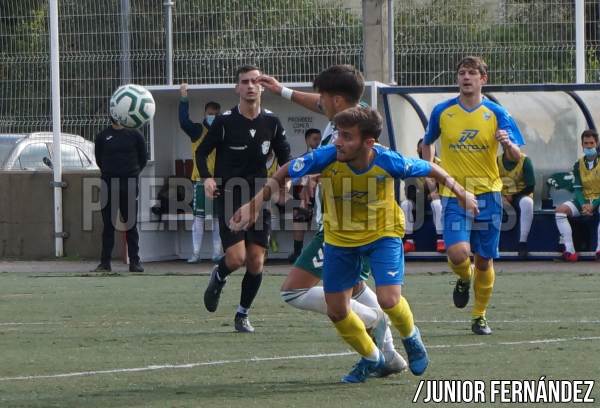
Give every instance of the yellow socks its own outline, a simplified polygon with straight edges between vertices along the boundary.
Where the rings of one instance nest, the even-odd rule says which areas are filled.
[[[489,269],[483,271],[475,268],[474,287],[475,300],[472,313],[473,318],[482,317],[484,316],[491,297],[492,292],[495,279],[495,273],[492,262],[488,268]]]
[[[334,323],[335,326],[342,339],[347,343],[362,356],[368,358],[372,359],[374,354],[377,357],[378,353],[377,347],[367,332],[364,324],[355,312],[351,311],[350,312],[347,317],[340,321]]]
[[[405,338],[411,335],[414,329],[414,324],[413,315],[409,305],[405,298],[401,297],[399,301],[396,305],[391,308],[387,309],[383,309],[385,313],[389,316],[391,322],[394,326],[400,333],[403,338]]]
[[[460,277],[461,280],[466,281],[470,281],[472,273],[471,268],[471,262],[468,256],[467,259],[461,263],[457,265],[453,264],[448,258],[448,263],[453,272]]]

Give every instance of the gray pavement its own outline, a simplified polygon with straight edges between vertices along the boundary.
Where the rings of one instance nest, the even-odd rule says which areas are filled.
[[[12,273],[16,272],[25,273],[87,273],[97,266],[97,261],[63,260],[28,261],[8,261],[2,260],[0,264],[0,273]],[[581,261],[577,263],[569,263],[549,261],[529,261],[525,262],[513,261],[496,261],[495,266],[496,272],[556,272],[571,271],[575,273],[600,273],[600,262],[588,261]],[[209,274],[213,267],[213,262],[203,262],[199,264],[188,264],[183,260],[178,261],[152,262],[144,264],[145,274]],[[406,266],[406,273],[441,273],[450,271],[446,261],[433,262],[417,261],[407,261]],[[273,275],[286,275],[291,266],[281,262],[268,262],[265,268],[266,272]],[[112,265],[113,272],[128,273],[128,266],[120,261],[115,261]]]

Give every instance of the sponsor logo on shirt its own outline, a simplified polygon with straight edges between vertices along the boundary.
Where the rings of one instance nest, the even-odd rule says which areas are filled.
[[[479,130],[475,129],[466,129],[461,132],[460,137],[457,143],[453,143],[449,144],[449,149],[454,151],[469,152],[474,152],[483,151],[489,149],[489,146],[486,144],[479,144],[475,143],[475,139],[479,132]]]

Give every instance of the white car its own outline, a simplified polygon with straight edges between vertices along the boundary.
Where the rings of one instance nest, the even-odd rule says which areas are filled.
[[[36,132],[27,134],[0,134],[0,170],[48,170],[52,169],[53,136],[52,132]],[[80,136],[71,134],[61,133],[61,156],[63,169],[72,170],[98,170],[94,154],[94,144]]]

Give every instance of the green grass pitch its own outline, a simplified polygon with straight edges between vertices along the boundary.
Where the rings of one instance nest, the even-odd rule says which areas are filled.
[[[86,276],[77,274],[0,273],[0,407],[394,407],[417,406],[411,402],[420,379],[407,373],[358,385],[340,385],[339,380],[358,358],[344,345],[325,316],[299,311],[284,304],[278,295],[283,276],[266,275],[251,316],[256,334],[233,333],[233,316],[239,297],[240,273],[233,275],[226,287],[217,313],[209,314],[202,306],[202,295],[208,276],[158,275]],[[497,273],[496,285],[488,317],[495,334],[481,338],[470,333],[469,310],[457,310],[451,305],[452,274],[408,274],[404,290],[429,351],[432,361],[424,379],[537,379],[541,378],[599,380],[600,372],[600,273],[509,273]],[[592,395],[600,404],[600,384],[596,384]],[[396,347],[404,354],[399,339]]]

